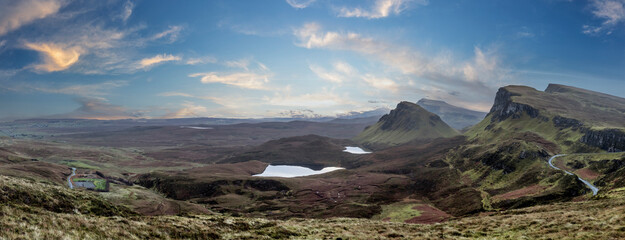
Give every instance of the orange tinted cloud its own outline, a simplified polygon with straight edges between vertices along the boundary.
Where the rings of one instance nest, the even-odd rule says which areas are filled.
[[[26,43],[25,47],[29,49],[34,50],[42,54],[43,58],[43,63],[34,65],[35,70],[50,72],[65,70],[74,64],[78,61],[80,56],[83,52],[82,48],[78,47],[63,47],[59,45],[51,43]]]

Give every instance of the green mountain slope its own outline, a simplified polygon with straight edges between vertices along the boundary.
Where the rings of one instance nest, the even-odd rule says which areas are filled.
[[[439,116],[429,112],[423,108],[416,104],[408,102],[400,102],[394,110],[384,116],[375,124],[366,128],[362,133],[357,136],[354,140],[372,149],[390,146],[395,146],[415,140],[422,139],[430,139],[442,137],[453,137],[459,133],[441,120]]]
[[[509,86],[500,88],[490,112],[485,119],[466,132],[468,143],[452,151],[448,157],[453,165],[476,187],[484,192],[484,201],[494,208],[518,207],[555,201],[565,201],[580,195],[589,196],[590,191],[575,178],[551,169],[546,162],[549,156],[559,153],[596,153],[610,151],[620,151],[625,149],[625,133],[623,129],[625,117],[625,99],[573,87],[551,84],[544,92],[525,86]]]
[[[508,138],[510,132],[532,132],[556,145],[552,153],[593,152],[602,151],[625,151],[625,99],[587,90],[561,85],[550,84],[548,88],[543,92],[524,86],[508,86],[499,90],[492,108],[486,119],[471,129],[466,133],[470,138],[493,139]]]

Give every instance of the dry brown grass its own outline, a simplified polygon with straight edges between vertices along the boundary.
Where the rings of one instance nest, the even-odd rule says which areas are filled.
[[[560,203],[492,213],[488,216],[477,216],[454,219],[446,222],[428,225],[383,222],[374,220],[345,218],[272,220],[257,218],[246,218],[221,215],[158,216],[105,216],[99,213],[104,211],[84,212],[53,212],[39,206],[4,198],[0,205],[0,239],[290,239],[444,239],[625,239],[625,191],[616,190],[604,194],[597,199],[583,202]],[[53,191],[45,192],[51,185],[25,180],[1,176],[0,188],[4,190],[18,187],[39,194],[47,194],[51,197],[73,194],[76,204],[89,205],[97,196],[91,193],[59,188],[52,186]]]

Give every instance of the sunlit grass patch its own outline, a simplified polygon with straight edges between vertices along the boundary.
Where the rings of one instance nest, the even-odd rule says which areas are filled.
[[[398,202],[400,203],[395,203],[388,205],[382,206],[382,213],[374,217],[375,219],[393,222],[403,222],[410,219],[421,216],[421,211],[414,208],[422,204],[420,204],[413,202]]]

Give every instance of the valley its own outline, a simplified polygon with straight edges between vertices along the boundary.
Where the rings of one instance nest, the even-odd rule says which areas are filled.
[[[362,238],[374,234],[388,238],[496,238],[545,237],[593,238],[605,234],[617,238],[624,236],[622,230],[625,195],[625,136],[625,99],[568,86],[551,84],[544,92],[524,86],[509,86],[499,89],[490,112],[469,128],[461,126],[480,114],[439,102],[424,99],[421,103],[445,108],[446,117],[442,118],[417,104],[402,102],[387,114],[378,117],[281,121],[202,119],[127,121],[70,120],[24,120],[1,123],[0,128],[7,136],[0,137],[0,172],[4,194],[1,227],[12,230],[1,236],[12,238],[13,234],[53,236],[52,227],[73,231],[80,238],[97,236],[140,238],[159,228],[159,237],[184,238],[311,238],[335,236]],[[58,222],[83,221],[90,230],[76,231],[77,224],[47,225],[51,218]],[[38,229],[19,228],[19,218],[29,219]],[[131,229],[127,232],[106,232],[104,228],[115,228],[115,224]],[[583,209],[591,211],[598,220],[589,223]],[[362,233],[349,228],[358,225],[368,226]],[[580,228],[584,231],[571,235],[565,228]],[[174,225],[185,225],[184,232],[173,229]],[[455,130],[445,121],[454,121]]]

